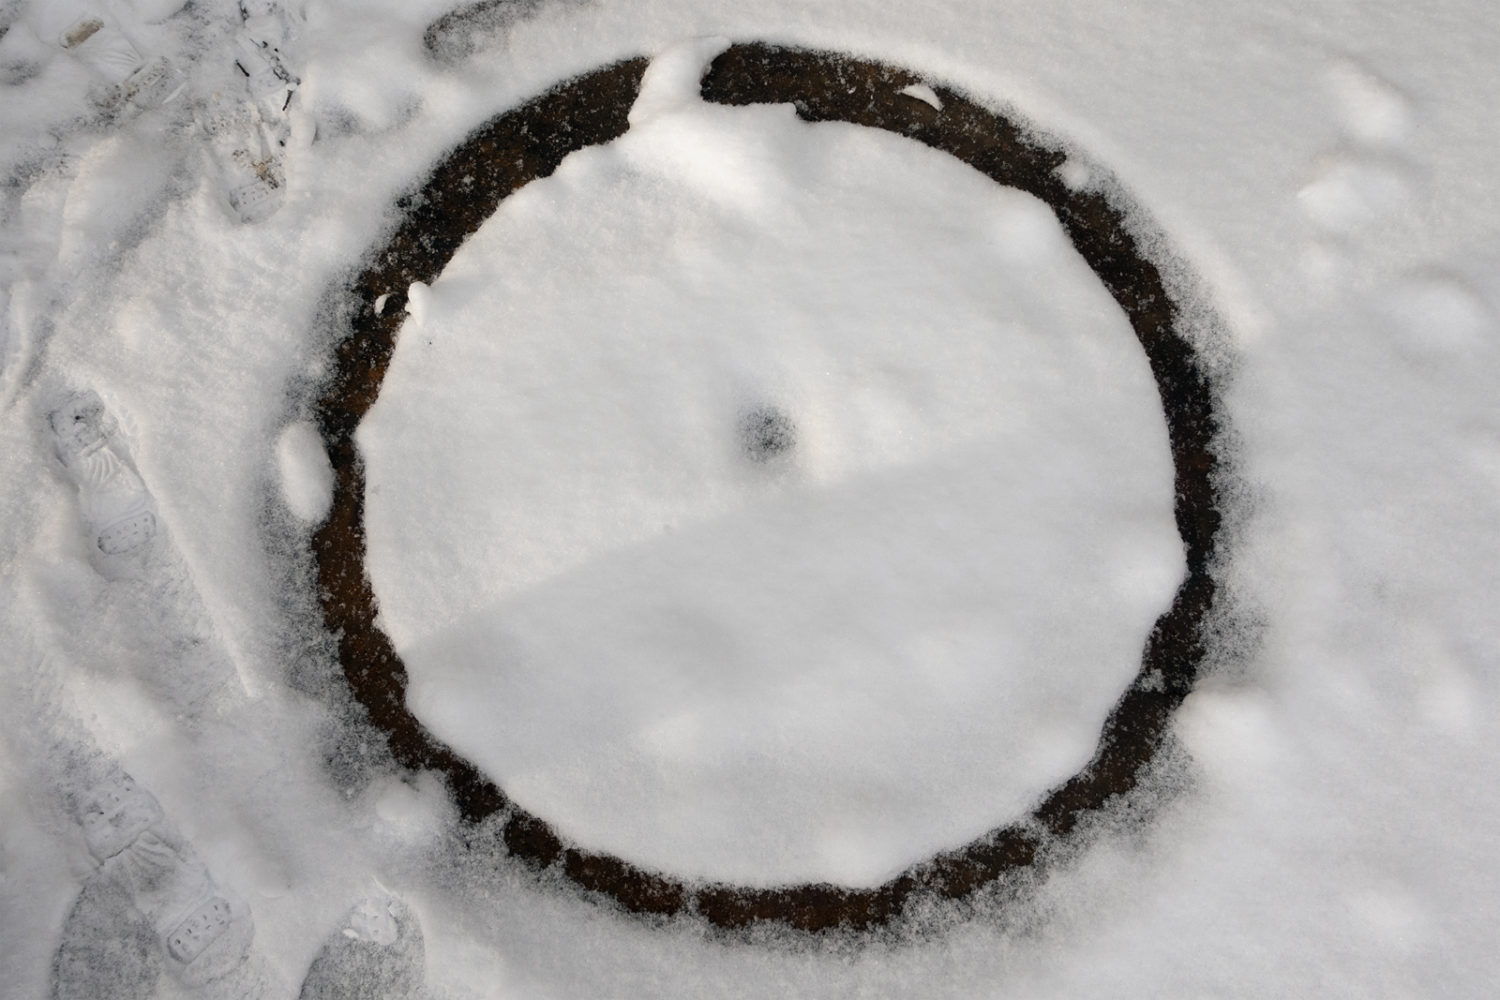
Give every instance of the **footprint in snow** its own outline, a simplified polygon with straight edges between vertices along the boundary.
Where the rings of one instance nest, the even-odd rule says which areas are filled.
[[[175,983],[179,993],[192,997],[232,997],[247,1000],[273,995],[269,974],[252,947],[254,928],[247,905],[218,885],[189,843],[170,825],[157,799],[114,763],[95,764],[65,796],[95,865],[66,920],[53,967],[53,997],[57,1000],[111,997],[133,1000],[157,995],[165,976]]]
[[[1311,223],[1333,236],[1347,236],[1406,208],[1414,198],[1413,170],[1401,154],[1413,125],[1413,113],[1409,100],[1393,85],[1349,59],[1332,62],[1324,76],[1326,98],[1332,106],[1345,139],[1338,148],[1323,154],[1313,166],[1311,179],[1296,193],[1300,204]]]
[[[157,519],[153,501],[118,434],[118,426],[95,393],[86,391],[71,394],[48,415],[57,454],[78,491],[81,510],[91,541],[90,555],[104,575],[139,568],[149,545],[157,537]]]
[[[350,911],[341,928],[328,938],[306,974],[298,1000],[413,1000],[422,995],[425,956],[424,941],[419,922],[407,903],[384,892],[360,902]]]

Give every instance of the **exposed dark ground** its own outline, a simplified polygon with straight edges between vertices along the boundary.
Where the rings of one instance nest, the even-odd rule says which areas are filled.
[[[632,59],[567,82],[481,126],[437,165],[424,185],[399,204],[401,221],[341,295],[354,301],[335,353],[335,375],[318,404],[318,420],[337,477],[332,511],[312,540],[326,625],[336,637],[343,676],[400,765],[442,773],[464,820],[478,832],[494,829],[511,855],[540,870],[550,870],[635,914],[696,915],[722,929],[774,923],[805,932],[877,930],[927,901],[965,898],[1004,877],[1037,868],[1078,830],[1083,820],[1137,787],[1164,745],[1171,716],[1191,689],[1207,654],[1221,522],[1219,424],[1209,372],[1186,336],[1185,306],[1174,299],[1149,251],[1133,236],[1126,210],[1101,191],[1071,189],[1057,174],[1067,155],[1028,127],[944,87],[934,87],[942,110],[899,92],[921,78],[900,68],[824,52],[742,43],[718,56],[701,82],[704,99],[721,104],[792,103],[806,122],[839,121],[890,131],[949,153],[1003,185],[1029,192],[1050,206],[1078,251],[1124,310],[1149,360],[1165,411],[1176,478],[1176,522],[1186,550],[1188,575],[1146,642],[1140,671],[1103,726],[1095,756],[1081,772],[1049,792],[1031,815],[914,865],[878,888],[855,889],[820,883],[766,888],[691,882],[565,842],[546,821],[513,803],[501,788],[430,734],[405,706],[406,669],[376,621],[376,599],[364,568],[363,471],[353,432],[379,393],[412,281],[434,282],[459,247],[516,189],[555,170],[568,153],[622,136],[648,61]]]

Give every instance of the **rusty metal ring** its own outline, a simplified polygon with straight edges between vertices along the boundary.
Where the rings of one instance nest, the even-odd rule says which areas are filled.
[[[887,130],[949,153],[1001,184],[1028,192],[1050,206],[1073,245],[1123,310],[1147,355],[1166,416],[1176,481],[1175,518],[1187,555],[1188,574],[1146,641],[1140,671],[1112,709],[1088,766],[1047,793],[1029,816],[917,863],[879,887],[860,889],[821,883],[762,888],[686,881],[566,842],[542,818],[529,814],[469,762],[436,739],[405,707],[405,667],[376,621],[376,599],[364,567],[363,472],[353,433],[380,390],[411,283],[435,281],[459,247],[513,191],[554,171],[568,153],[624,135],[648,60],[623,61],[569,81],[481,125],[440,161],[421,188],[398,203],[402,220],[344,291],[354,302],[335,352],[333,377],[316,410],[335,473],[333,509],[312,540],[326,625],[337,637],[339,664],[354,693],[400,765],[442,774],[465,822],[497,836],[511,855],[539,870],[550,870],[636,914],[697,916],[720,929],[775,923],[802,931],[869,931],[890,923],[919,900],[961,899],[1003,877],[1039,865],[1048,845],[1072,834],[1084,817],[1135,788],[1163,742],[1172,714],[1191,689],[1205,655],[1207,622],[1217,591],[1212,571],[1221,523],[1219,423],[1211,374],[1187,334],[1185,313],[1120,207],[1106,192],[1067,186],[1057,173],[1068,156],[1037,132],[948,88],[934,87],[941,109],[901,93],[922,78],[900,68],[832,53],[752,43],[735,45],[715,59],[700,84],[704,99],[722,104],[791,103],[806,122],[838,121]]]

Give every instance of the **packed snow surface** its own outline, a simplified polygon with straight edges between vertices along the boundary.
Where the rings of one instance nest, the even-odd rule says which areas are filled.
[[[491,6],[464,44],[423,42],[450,0],[309,0],[305,3],[9,0],[0,9],[0,993],[47,998],[61,968],[74,995],[108,997],[150,981],[90,972],[78,955],[191,955],[185,933],[215,927],[250,953],[234,974],[270,998],[365,973],[356,957],[378,948],[435,997],[1492,996],[1500,753],[1500,182],[1500,13],[1481,0],[1229,4],[1064,2],[540,2]],[[472,127],[573,75],[634,55],[670,55],[625,139],[581,153],[507,202],[407,316],[385,394],[358,438],[369,462],[371,578],[424,720],[569,837],[689,876],[870,880],[1014,815],[1081,760],[1180,572],[1160,412],[1131,334],[1040,207],[899,138],[799,123],[787,108],[701,108],[685,83],[713,47],[703,36],[827,47],[912,68],[917,102],[950,87],[1027,117],[1080,151],[1062,170],[1069,185],[1116,184],[1155,221],[1141,233],[1179,266],[1170,279],[1223,321],[1204,326],[1234,467],[1213,667],[1173,720],[1171,760],[1020,897],[918,916],[915,934],[864,946],[710,936],[698,924],[638,921],[530,874],[461,829],[441,781],[394,768],[345,712],[308,582],[307,535],[328,505],[329,470],[307,413],[330,356],[336,288],[385,237],[395,204]],[[113,419],[105,481],[61,456],[52,413],[91,390]],[[113,482],[150,506],[121,553],[100,549],[99,490]],[[285,104],[255,100],[242,57],[264,83],[271,54],[297,82]],[[161,891],[103,892],[130,865],[172,873]],[[254,30],[280,46],[250,59],[238,35]],[[158,995],[195,995],[191,981],[164,976]],[[127,845],[98,836],[99,801]]]
[[[802,124],[788,106],[743,109],[664,101],[650,74],[625,138],[571,156],[557,173],[516,193],[458,255],[401,331],[391,371],[358,436],[369,482],[367,559],[385,625],[410,671],[409,705],[443,739],[486,768],[524,806],[582,841],[663,870],[743,882],[825,881],[873,885],[924,856],[1014,819],[1091,757],[1105,715],[1138,668],[1146,634],[1181,580],[1182,555],[1172,516],[1173,475],[1159,395],[1132,329],[1044,205],[916,142],[852,126]],[[760,454],[744,424],[784,420],[780,451]]]

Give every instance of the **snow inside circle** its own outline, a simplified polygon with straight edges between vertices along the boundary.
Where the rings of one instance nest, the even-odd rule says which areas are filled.
[[[852,125],[801,123],[788,105],[738,108],[655,100],[621,140],[573,153],[553,175],[512,194],[414,303],[377,401],[356,436],[366,464],[367,563],[386,631],[409,672],[408,707],[427,727],[565,837],[654,869],[756,886],[805,881],[872,886],[909,864],[1020,816],[1092,757],[1106,715],[1139,669],[1143,642],[1184,576],[1164,413],[1145,357],[1125,317],[1042,203],[919,143]],[[778,421],[770,456],[747,454],[746,429],[767,413]]]

